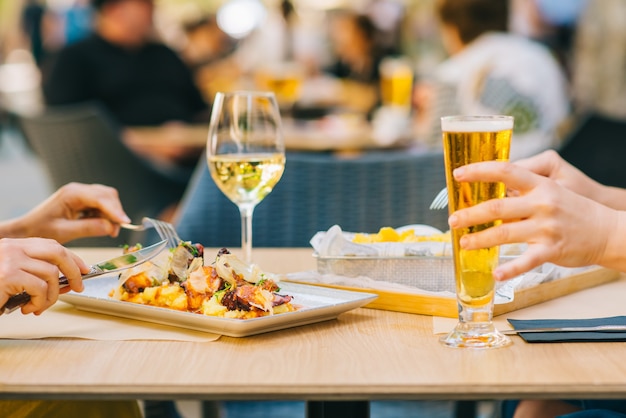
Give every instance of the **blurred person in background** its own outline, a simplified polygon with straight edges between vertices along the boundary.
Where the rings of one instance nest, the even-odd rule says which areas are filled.
[[[94,19],[94,12],[89,0],[74,0],[72,4],[62,11],[62,15],[64,32],[65,44],[70,44],[85,38],[90,35],[93,29]]]
[[[372,20],[368,16],[347,10],[332,11],[329,18],[329,39],[334,59],[330,65],[324,68],[324,72],[340,78],[365,83],[377,83],[380,77],[379,66],[384,54],[377,42],[378,31]]]
[[[546,46],[553,54],[562,67],[568,77],[571,73],[572,57],[574,42],[578,21],[585,7],[588,0],[570,0],[566,1],[552,0],[512,0],[511,5],[511,16],[510,27],[511,31],[534,40]]]
[[[172,138],[166,146],[133,148],[133,150],[160,171],[185,185],[199,157],[198,149],[177,145],[177,139],[188,124],[208,121],[209,107],[195,83],[190,69],[176,53],[164,44],[155,40],[153,25],[154,4],[152,0],[91,0],[96,13],[95,32],[89,37],[66,46],[53,58],[48,71],[43,78],[43,92],[46,105],[53,106],[76,104],[93,101],[100,102],[122,127],[143,126],[160,126],[164,134]]]
[[[67,41],[64,18],[57,5],[50,5],[44,0],[26,0],[23,5],[21,12],[21,30],[30,51],[38,67],[45,71],[45,64]]]
[[[185,41],[181,51],[182,58],[191,68],[194,72],[207,65],[213,64],[224,58],[233,52],[236,46],[236,42],[218,26],[215,15],[209,15],[185,22],[183,25],[183,30],[185,37]]]
[[[208,106],[194,83],[190,70],[173,50],[153,39],[153,13],[154,5],[152,0],[92,0],[93,5],[97,12],[95,33],[87,38],[65,47],[51,65],[49,75],[42,81],[46,105],[60,105],[94,101],[100,101],[123,126],[152,126],[174,121],[189,123],[207,118]]]
[[[338,106],[363,112],[370,115],[380,103],[380,64],[386,56],[391,55],[391,51],[384,48],[380,45],[380,32],[370,17],[352,10],[341,9],[329,11],[328,20],[328,37],[331,56],[330,63],[321,69],[322,73],[341,81],[341,87],[338,94]]]
[[[388,54],[400,54],[402,49],[402,39],[407,6],[403,2],[396,0],[370,0],[365,8],[364,12],[371,20],[377,29],[378,33],[377,40],[378,46]]]
[[[603,115],[622,119],[626,119],[626,1],[620,0],[588,0],[587,6],[579,20],[574,47],[572,72],[573,84],[573,99],[576,112],[580,114],[589,113],[598,113]]]
[[[181,57],[191,70],[196,83],[205,98],[212,98],[217,91],[228,88],[229,80],[238,78],[239,72],[232,57],[238,45],[237,40],[230,36],[220,28],[215,15],[210,15],[188,20],[182,24],[184,39],[180,48]]]
[[[509,9],[509,0],[438,0],[436,8],[441,24],[441,36],[449,57],[436,68],[431,79],[416,86],[414,97],[418,141],[434,148],[441,148],[440,117],[455,114],[502,114],[516,117],[511,149],[511,160],[523,158],[558,145],[559,131],[570,115],[570,103],[566,78],[558,63],[545,47],[524,37],[508,33]]]
[[[40,65],[44,57],[43,33],[43,22],[46,11],[45,7],[39,0],[27,0],[22,10],[21,21],[21,27],[23,32],[26,36],[30,45],[30,50],[36,63]]]
[[[294,3],[290,0],[282,0],[275,3],[271,7],[257,11],[257,15],[248,17],[248,19],[255,19],[257,23],[253,30],[241,38],[236,50],[234,65],[239,68],[242,74],[254,74],[259,68],[269,64],[285,62],[296,62],[302,65],[308,71],[312,67],[318,64],[317,60],[322,53],[322,43],[319,26],[315,19],[304,18]]]

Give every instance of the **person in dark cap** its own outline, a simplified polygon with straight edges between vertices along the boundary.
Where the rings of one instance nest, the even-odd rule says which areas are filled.
[[[208,116],[208,106],[196,85],[188,68],[175,52],[165,45],[154,40],[153,21],[154,4],[152,0],[91,0],[97,13],[95,33],[86,39],[65,47],[51,63],[42,83],[46,105],[61,105],[92,101],[100,101],[123,126],[154,126],[173,121],[189,123],[200,120],[206,120]]]
[[[152,0],[92,0],[96,15],[94,33],[89,37],[66,46],[46,66],[43,76],[43,94],[47,106],[58,106],[98,101],[121,127],[151,126],[172,126],[178,131],[193,123],[208,122],[209,108],[195,82],[190,69],[173,50],[155,39],[153,24],[154,4]],[[183,185],[187,183],[200,155],[199,150],[176,146],[177,136],[173,135],[168,147],[131,149],[157,170]]]

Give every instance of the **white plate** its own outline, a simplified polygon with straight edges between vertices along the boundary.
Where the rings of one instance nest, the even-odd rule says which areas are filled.
[[[108,295],[117,283],[117,276],[105,276],[84,281],[85,289],[82,293],[71,292],[58,297],[63,301],[69,303],[82,310],[146,321],[235,337],[242,337],[333,319],[342,313],[362,306],[374,300],[378,295],[359,292],[354,292],[300,284],[280,282],[281,294],[293,296],[292,304],[301,307],[295,311],[264,317],[243,320],[208,316],[175,310],[120,301],[112,299]]]

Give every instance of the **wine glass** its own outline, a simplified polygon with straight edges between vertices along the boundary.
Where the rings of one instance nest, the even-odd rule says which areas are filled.
[[[252,239],[252,217],[255,206],[269,194],[280,179],[284,170],[285,160],[285,153],[280,114],[274,92],[236,91],[234,92],[218,92],[215,97],[211,117],[207,145],[207,162],[212,177],[219,189],[239,208],[241,216],[241,235],[243,258],[247,263],[251,263]]]

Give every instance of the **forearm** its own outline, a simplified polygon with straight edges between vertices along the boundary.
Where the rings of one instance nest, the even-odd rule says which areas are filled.
[[[617,210],[626,210],[626,189],[616,187],[606,186],[601,186],[596,188],[595,189],[593,195],[589,196],[594,200],[604,205]]]

